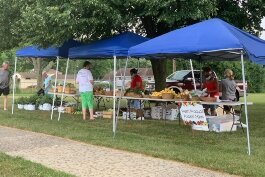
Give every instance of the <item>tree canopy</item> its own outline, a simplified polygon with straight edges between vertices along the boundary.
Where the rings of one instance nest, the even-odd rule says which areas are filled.
[[[161,35],[174,29],[179,28],[207,19],[215,17],[221,18],[234,25],[251,33],[258,35],[262,29],[260,26],[261,20],[265,15],[265,0],[258,0],[254,1],[244,0],[168,0],[76,0],[44,0],[0,0],[0,39],[0,51],[13,48],[27,44],[37,44],[45,47],[52,44],[61,44],[66,40],[72,38],[83,41],[90,41],[113,35],[115,33],[130,30],[151,38]],[[165,83],[167,60],[151,60],[152,66],[156,81],[156,88],[159,90],[163,89]]]

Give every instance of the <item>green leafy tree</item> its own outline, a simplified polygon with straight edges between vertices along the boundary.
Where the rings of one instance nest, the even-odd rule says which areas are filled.
[[[138,33],[151,38],[161,35],[174,29],[179,28],[207,19],[214,17],[222,18],[240,28],[258,35],[261,29],[260,24],[261,20],[265,15],[265,8],[263,0],[256,1],[240,0],[204,0],[200,1],[194,0],[154,0],[150,1],[144,0],[77,0],[73,1],[67,0],[34,0],[20,0],[16,1],[12,0],[0,0],[1,7],[0,18],[0,26],[4,26],[0,31],[0,36],[5,40],[2,44],[6,43],[12,37],[10,44],[4,47],[14,47],[18,44],[24,43],[40,44],[43,46],[47,46],[51,44],[60,44],[67,39],[72,38],[78,39],[82,41],[90,41],[113,35],[115,33],[130,30],[134,30]],[[156,82],[156,89],[159,90],[163,89],[165,85],[165,79],[167,72],[167,60],[151,60],[153,70]],[[1,45],[1,49],[5,45]]]

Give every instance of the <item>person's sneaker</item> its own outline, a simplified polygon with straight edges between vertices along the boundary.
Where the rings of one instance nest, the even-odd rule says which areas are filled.
[[[245,128],[247,128],[247,125],[243,123],[242,122],[242,127]]]
[[[241,124],[243,128],[247,128],[247,125],[243,123],[240,124],[240,123],[236,125],[240,128],[241,128]]]

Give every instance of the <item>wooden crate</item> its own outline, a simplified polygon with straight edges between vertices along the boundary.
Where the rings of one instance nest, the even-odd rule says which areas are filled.
[[[103,116],[101,117],[106,118],[107,118],[111,119],[113,116],[112,117],[113,113],[112,111],[103,111]]]
[[[64,112],[67,113],[73,113],[74,112],[74,108],[72,107],[64,107]]]

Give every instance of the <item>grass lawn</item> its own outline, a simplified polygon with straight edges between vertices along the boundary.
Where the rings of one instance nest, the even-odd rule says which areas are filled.
[[[155,120],[135,121],[126,121],[120,120],[118,126],[117,134],[115,139],[113,139],[112,130],[112,120],[104,119],[97,120],[92,122],[88,121],[85,122],[81,120],[81,115],[75,115],[63,114],[59,122],[55,119],[50,121],[50,112],[32,111],[33,112],[16,110],[15,115],[12,116],[10,112],[0,111],[0,125],[14,127],[54,135],[80,141],[91,144],[110,147],[135,152],[146,154],[151,156],[183,162],[210,169],[245,176],[265,176],[265,127],[264,129],[265,121],[264,117],[265,113],[265,94],[249,94],[248,101],[253,101],[254,105],[249,107],[249,116],[250,132],[251,148],[252,152],[250,157],[247,154],[247,148],[246,131],[244,134],[241,130],[231,133],[221,133],[192,131],[188,126],[179,125],[177,121],[167,121],[167,122]],[[0,100],[0,109],[2,104],[2,100]],[[55,113],[55,118],[58,116]]]
[[[25,160],[19,157],[13,157],[0,153],[0,176],[3,177],[13,176],[18,177],[48,177],[55,176],[66,177],[70,177],[73,175],[69,175],[65,173],[56,171],[45,167],[41,165]]]

